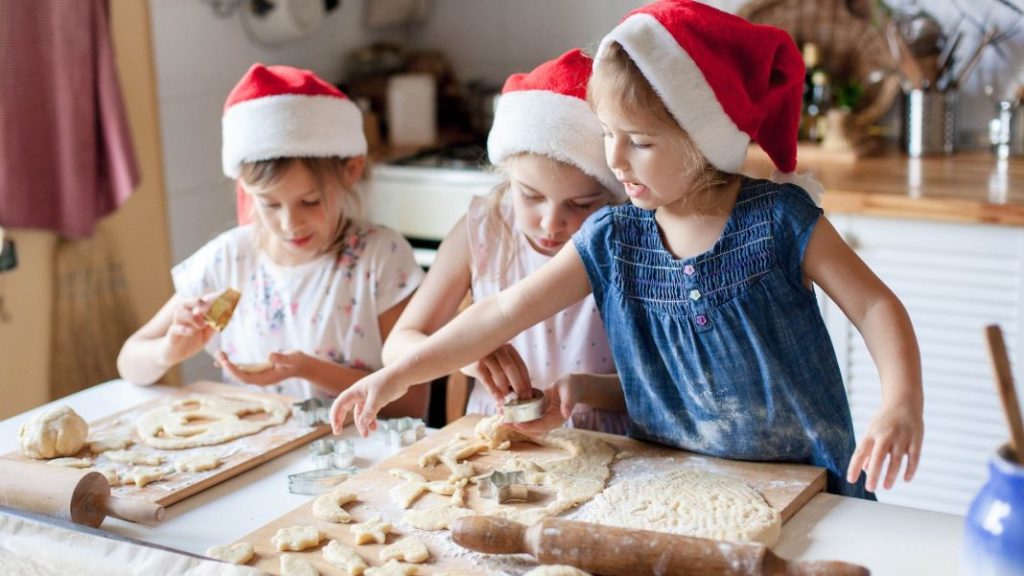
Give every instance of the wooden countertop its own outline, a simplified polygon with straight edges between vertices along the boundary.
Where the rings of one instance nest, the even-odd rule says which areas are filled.
[[[821,203],[827,212],[968,223],[1024,226],[1024,156],[1000,161],[989,151],[957,153],[951,156],[913,159],[898,153],[872,158],[854,158],[850,155],[830,154],[816,147],[801,145],[798,151],[798,172],[811,172],[823,185],[826,191]],[[758,147],[752,146],[743,170],[748,175],[767,178],[774,169],[767,157]]]

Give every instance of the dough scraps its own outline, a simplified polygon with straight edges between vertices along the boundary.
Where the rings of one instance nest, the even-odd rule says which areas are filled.
[[[215,395],[195,394],[155,408],[143,414],[138,420],[137,430],[144,444],[161,449],[180,449],[219,444],[241,437],[254,434],[268,427],[283,423],[289,417],[289,408],[280,402],[269,398],[246,394]],[[263,413],[267,417],[260,419],[242,419],[248,415]]]

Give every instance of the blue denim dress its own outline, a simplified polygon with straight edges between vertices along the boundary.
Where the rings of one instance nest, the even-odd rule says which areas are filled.
[[[851,416],[838,363],[813,291],[803,285],[801,262],[820,210],[802,188],[760,180],[744,179],[734,209],[718,241],[710,250],[693,258],[678,260],[664,247],[653,213],[630,205],[606,207],[591,216],[573,238],[586,269],[609,339],[626,398],[631,436],[699,453],[731,459],[804,463],[827,468],[829,493],[872,498],[865,490],[863,477],[857,485],[845,482],[845,472],[855,447]]]

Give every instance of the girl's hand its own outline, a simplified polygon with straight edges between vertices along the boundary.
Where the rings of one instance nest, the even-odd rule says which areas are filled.
[[[331,407],[330,412],[331,423],[334,435],[340,434],[349,410],[353,410],[353,417],[358,431],[363,438],[377,428],[376,416],[380,409],[402,396],[407,389],[389,382],[386,376],[388,370],[382,369],[363,378],[345,390],[336,398]]]
[[[544,391],[545,412],[540,419],[530,422],[510,424],[513,428],[529,436],[538,436],[560,427],[570,418],[578,399],[575,382],[574,374],[567,374],[559,378],[551,387]]]
[[[274,385],[285,379],[302,376],[305,372],[304,368],[312,358],[301,351],[279,352],[272,353],[268,359],[272,366],[259,372],[253,372],[242,370],[228,358],[229,357],[222,351],[217,354],[218,364],[230,373],[233,378],[244,383],[262,386]]]
[[[158,363],[166,367],[173,366],[201,351],[213,336],[215,332],[213,328],[206,324],[204,316],[209,309],[211,300],[217,295],[205,295],[201,297],[183,301],[180,307],[174,312],[171,323],[162,341],[158,358]]]
[[[883,485],[887,489],[891,489],[897,478],[905,456],[907,460],[904,481],[909,482],[913,477],[919,462],[924,427],[921,407],[915,407],[907,403],[900,404],[885,403],[872,420],[866,433],[858,445],[851,459],[847,479],[851,483],[856,482],[862,470],[867,472],[866,489],[874,492],[888,457],[889,462]]]
[[[506,343],[492,353],[478,361],[461,369],[462,373],[475,379],[483,384],[495,400],[499,407],[503,405],[505,398],[513,390],[519,398],[532,398],[532,388],[529,372],[524,362],[519,354],[511,344]]]

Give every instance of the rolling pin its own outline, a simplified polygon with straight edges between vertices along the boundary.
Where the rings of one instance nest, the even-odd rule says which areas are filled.
[[[66,520],[95,528],[99,526],[107,515],[131,522],[153,524],[162,520],[165,513],[164,507],[145,500],[134,498],[124,498],[111,495],[109,483],[104,475],[98,472],[71,468],[37,462],[0,458],[0,505],[29,511]]]
[[[569,520],[547,519],[529,527],[509,520],[486,516],[467,516],[456,520],[451,527],[451,536],[456,543],[471,550],[493,554],[529,553],[542,564],[561,564],[574,566],[589,572],[606,576],[658,575],[691,576],[705,575],[724,576],[807,576],[828,574],[834,576],[867,576],[870,572],[862,566],[836,561],[801,562],[782,559],[765,546],[757,543],[729,542],[641,530],[631,530]]]

